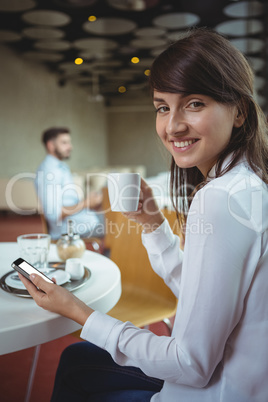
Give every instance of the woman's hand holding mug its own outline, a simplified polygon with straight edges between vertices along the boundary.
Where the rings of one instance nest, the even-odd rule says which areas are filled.
[[[127,218],[135,221],[142,225],[145,232],[151,232],[157,229],[161,225],[164,220],[164,217],[159,208],[154,198],[152,190],[144,180],[143,180],[138,173],[113,173],[108,176],[108,189],[111,208],[113,211],[122,212]]]

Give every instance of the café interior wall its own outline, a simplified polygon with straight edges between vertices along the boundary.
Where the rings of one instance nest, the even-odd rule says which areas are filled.
[[[103,167],[110,165],[145,165],[148,177],[169,169],[166,157],[155,133],[155,115],[150,99],[137,99],[131,95],[119,101],[116,106],[116,112],[112,111],[102,103],[89,102],[86,91],[74,85],[58,86],[58,77],[50,72],[43,65],[21,58],[5,46],[0,46],[1,67],[0,82],[0,144],[0,178],[11,177],[19,173],[29,172],[33,173],[45,155],[45,151],[40,141],[41,133],[47,128],[54,125],[68,126],[71,130],[74,149],[69,164],[73,171],[85,171],[90,168]]]
[[[130,103],[126,107],[127,103],[126,101],[120,112],[120,106],[108,109],[107,117],[108,137],[109,161],[110,165],[144,165],[146,168],[146,177],[154,176],[163,171],[168,171],[170,166],[170,158],[167,152],[164,148],[156,133],[155,126],[155,111],[151,105],[142,105],[142,99],[136,106]]]
[[[1,116],[0,123],[0,177],[10,177],[23,172],[34,172],[46,154],[40,139],[42,131],[54,125],[69,127],[72,133],[73,151],[69,164],[73,171],[85,170],[95,166],[106,166],[108,156],[107,148],[106,123],[106,117],[104,105],[100,103],[91,103],[87,101],[87,92],[73,85],[59,86],[57,77],[43,66],[23,59],[4,46],[0,48],[1,65],[0,70],[0,112]]]

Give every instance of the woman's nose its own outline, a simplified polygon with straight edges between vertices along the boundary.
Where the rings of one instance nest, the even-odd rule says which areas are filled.
[[[169,116],[168,122],[166,128],[166,130],[167,134],[172,135],[181,134],[179,133],[184,133],[187,131],[188,127],[186,122],[181,114],[182,113],[174,113]]]

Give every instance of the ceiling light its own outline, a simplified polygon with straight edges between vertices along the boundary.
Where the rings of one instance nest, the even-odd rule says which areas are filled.
[[[136,64],[140,62],[140,59],[137,57],[132,57],[131,62],[134,64]]]
[[[88,21],[91,22],[93,22],[97,20],[96,16],[92,15],[88,17]]]
[[[81,58],[76,58],[74,62],[76,65],[81,65],[83,63],[83,59]]]
[[[118,88],[118,92],[121,93],[125,93],[126,91],[126,87],[125,86],[121,86]]]

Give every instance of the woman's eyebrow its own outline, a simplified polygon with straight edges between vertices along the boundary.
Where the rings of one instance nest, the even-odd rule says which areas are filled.
[[[164,102],[166,101],[162,98],[155,98],[154,96],[153,101],[156,102]]]
[[[181,99],[186,99],[184,98],[190,97],[195,95],[199,95],[197,94],[181,93],[180,94]],[[163,98],[153,97],[153,102],[165,102],[165,99]]]

